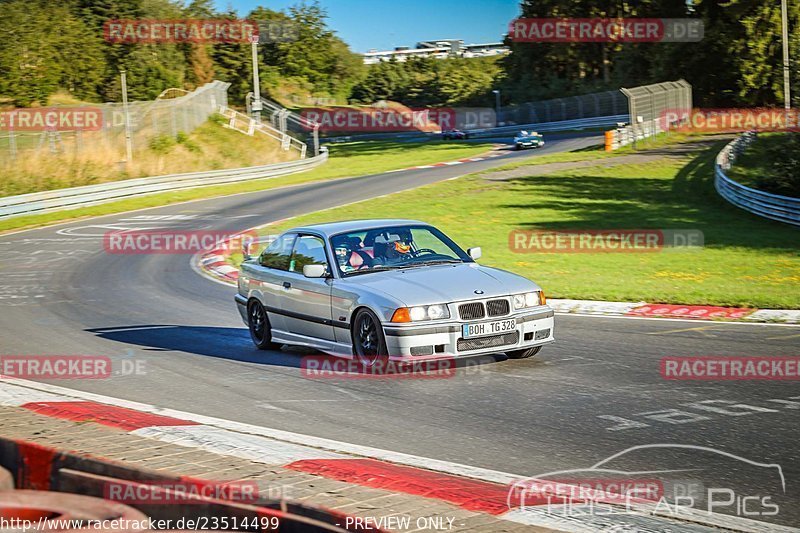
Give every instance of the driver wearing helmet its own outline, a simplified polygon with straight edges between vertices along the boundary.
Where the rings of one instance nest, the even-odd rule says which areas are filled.
[[[376,236],[374,249],[376,259],[380,258],[384,263],[401,261],[411,256],[412,250],[412,236],[409,230],[392,231],[384,232]]]
[[[340,236],[335,239],[333,244],[338,263],[341,269],[346,272],[372,266],[372,258],[363,248],[361,239],[357,237]]]

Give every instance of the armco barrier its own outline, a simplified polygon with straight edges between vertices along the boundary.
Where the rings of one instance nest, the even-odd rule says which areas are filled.
[[[729,169],[735,158],[756,138],[754,133],[745,133],[726,145],[717,155],[715,163],[715,187],[718,193],[726,200],[736,206],[759,216],[794,225],[800,227],[800,198],[795,198],[773,194],[747,187],[738,183],[727,176],[724,171]]]
[[[183,496],[197,501],[181,504],[169,496],[169,484],[185,484],[195,486],[207,486],[216,482],[191,477],[168,475],[161,472],[72,452],[66,452],[30,442],[0,437],[0,465],[13,473],[17,490],[0,493],[0,515],[8,517],[14,514],[4,514],[4,509],[20,509],[20,503],[11,499],[11,494],[40,494],[43,502],[48,503],[43,491],[77,494],[103,499],[109,484],[146,489],[146,494],[153,494],[152,502],[139,502],[128,504],[137,513],[158,520],[198,519],[202,517],[226,517],[240,522],[273,517],[280,527],[270,529],[278,532],[317,533],[356,531],[381,531],[370,527],[343,527],[346,515],[339,512],[281,499],[270,499],[260,496],[247,503],[199,495]],[[54,511],[60,510],[38,504],[29,506]],[[125,507],[109,502],[111,506]],[[70,518],[82,518],[73,514]],[[65,498],[62,503],[70,504]]]
[[[44,213],[71,208],[83,207],[131,197],[204,186],[275,177],[309,170],[327,161],[328,155],[327,150],[322,150],[318,156],[292,162],[250,167],[132,179],[108,183],[48,191],[0,198],[0,219],[24,215]]]
[[[471,138],[492,137],[506,135],[514,135],[522,130],[541,132],[553,132],[584,129],[589,128],[614,126],[620,123],[625,123],[629,121],[629,115],[612,115],[614,116],[596,117],[563,121],[526,124],[518,124],[493,128],[469,130],[467,132]],[[367,140],[415,139],[424,140],[440,138],[441,133],[419,132],[383,132],[381,133],[374,133],[347,135],[341,135],[323,138],[322,142],[345,142]]]

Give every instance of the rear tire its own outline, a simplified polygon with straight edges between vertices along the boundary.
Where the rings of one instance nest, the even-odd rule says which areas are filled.
[[[253,300],[248,305],[248,327],[252,341],[258,350],[280,350],[282,345],[277,343],[272,342],[271,328],[266,311],[261,303],[257,300]]]
[[[535,356],[541,350],[542,346],[536,346],[534,347],[525,349],[508,351],[507,350],[506,355],[511,359],[520,359],[529,358]]]

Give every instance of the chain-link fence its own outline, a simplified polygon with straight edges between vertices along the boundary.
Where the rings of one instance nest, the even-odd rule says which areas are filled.
[[[501,108],[498,117],[498,125],[530,124],[619,115],[626,114],[628,110],[628,103],[626,97],[619,91],[608,91],[604,92],[512,105]]]
[[[319,125],[283,107],[276,103],[262,97],[261,101],[260,120],[281,132],[289,135],[307,145],[313,157],[319,154]],[[247,115],[253,116],[253,103],[254,93],[247,93],[246,104]]]
[[[19,128],[15,130],[14,120],[6,120],[3,128],[0,132],[0,159],[14,159],[32,150],[46,150],[52,153],[80,153],[86,149],[96,150],[100,149],[111,150],[120,154],[120,159],[124,159],[126,152],[126,125],[127,121],[133,150],[145,146],[152,140],[163,135],[177,137],[180,132],[188,133],[204,123],[212,113],[227,105],[227,89],[231,84],[219,81],[213,81],[191,92],[175,89],[167,89],[156,101],[140,102],[130,102],[127,107],[127,120],[124,104],[118,103],[94,104],[87,106],[59,106],[47,108],[62,113],[71,110],[89,110],[102,116],[100,128],[86,129],[71,129],[62,125],[45,125],[37,131]],[[9,115],[34,112],[35,109],[13,110]]]
[[[631,124],[641,134],[657,128],[657,121],[674,112],[686,114],[692,107],[691,85],[683,80],[630,88],[554,99],[506,106],[500,109],[498,115],[498,125],[533,124],[622,115],[629,115]]]

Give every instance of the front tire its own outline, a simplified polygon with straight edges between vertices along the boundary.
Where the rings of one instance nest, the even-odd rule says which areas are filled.
[[[252,341],[258,350],[279,350],[282,345],[272,342],[271,328],[266,311],[261,303],[257,300],[252,300],[248,306],[248,327]]]
[[[511,359],[520,359],[529,358],[534,356],[541,350],[542,346],[536,346],[534,347],[525,349],[508,351],[507,350],[506,355]]]
[[[356,314],[353,323],[352,335],[353,347],[353,353],[363,365],[370,368],[380,361],[385,360],[388,356],[388,352],[382,327],[379,319],[373,312],[367,309],[360,309]]]

